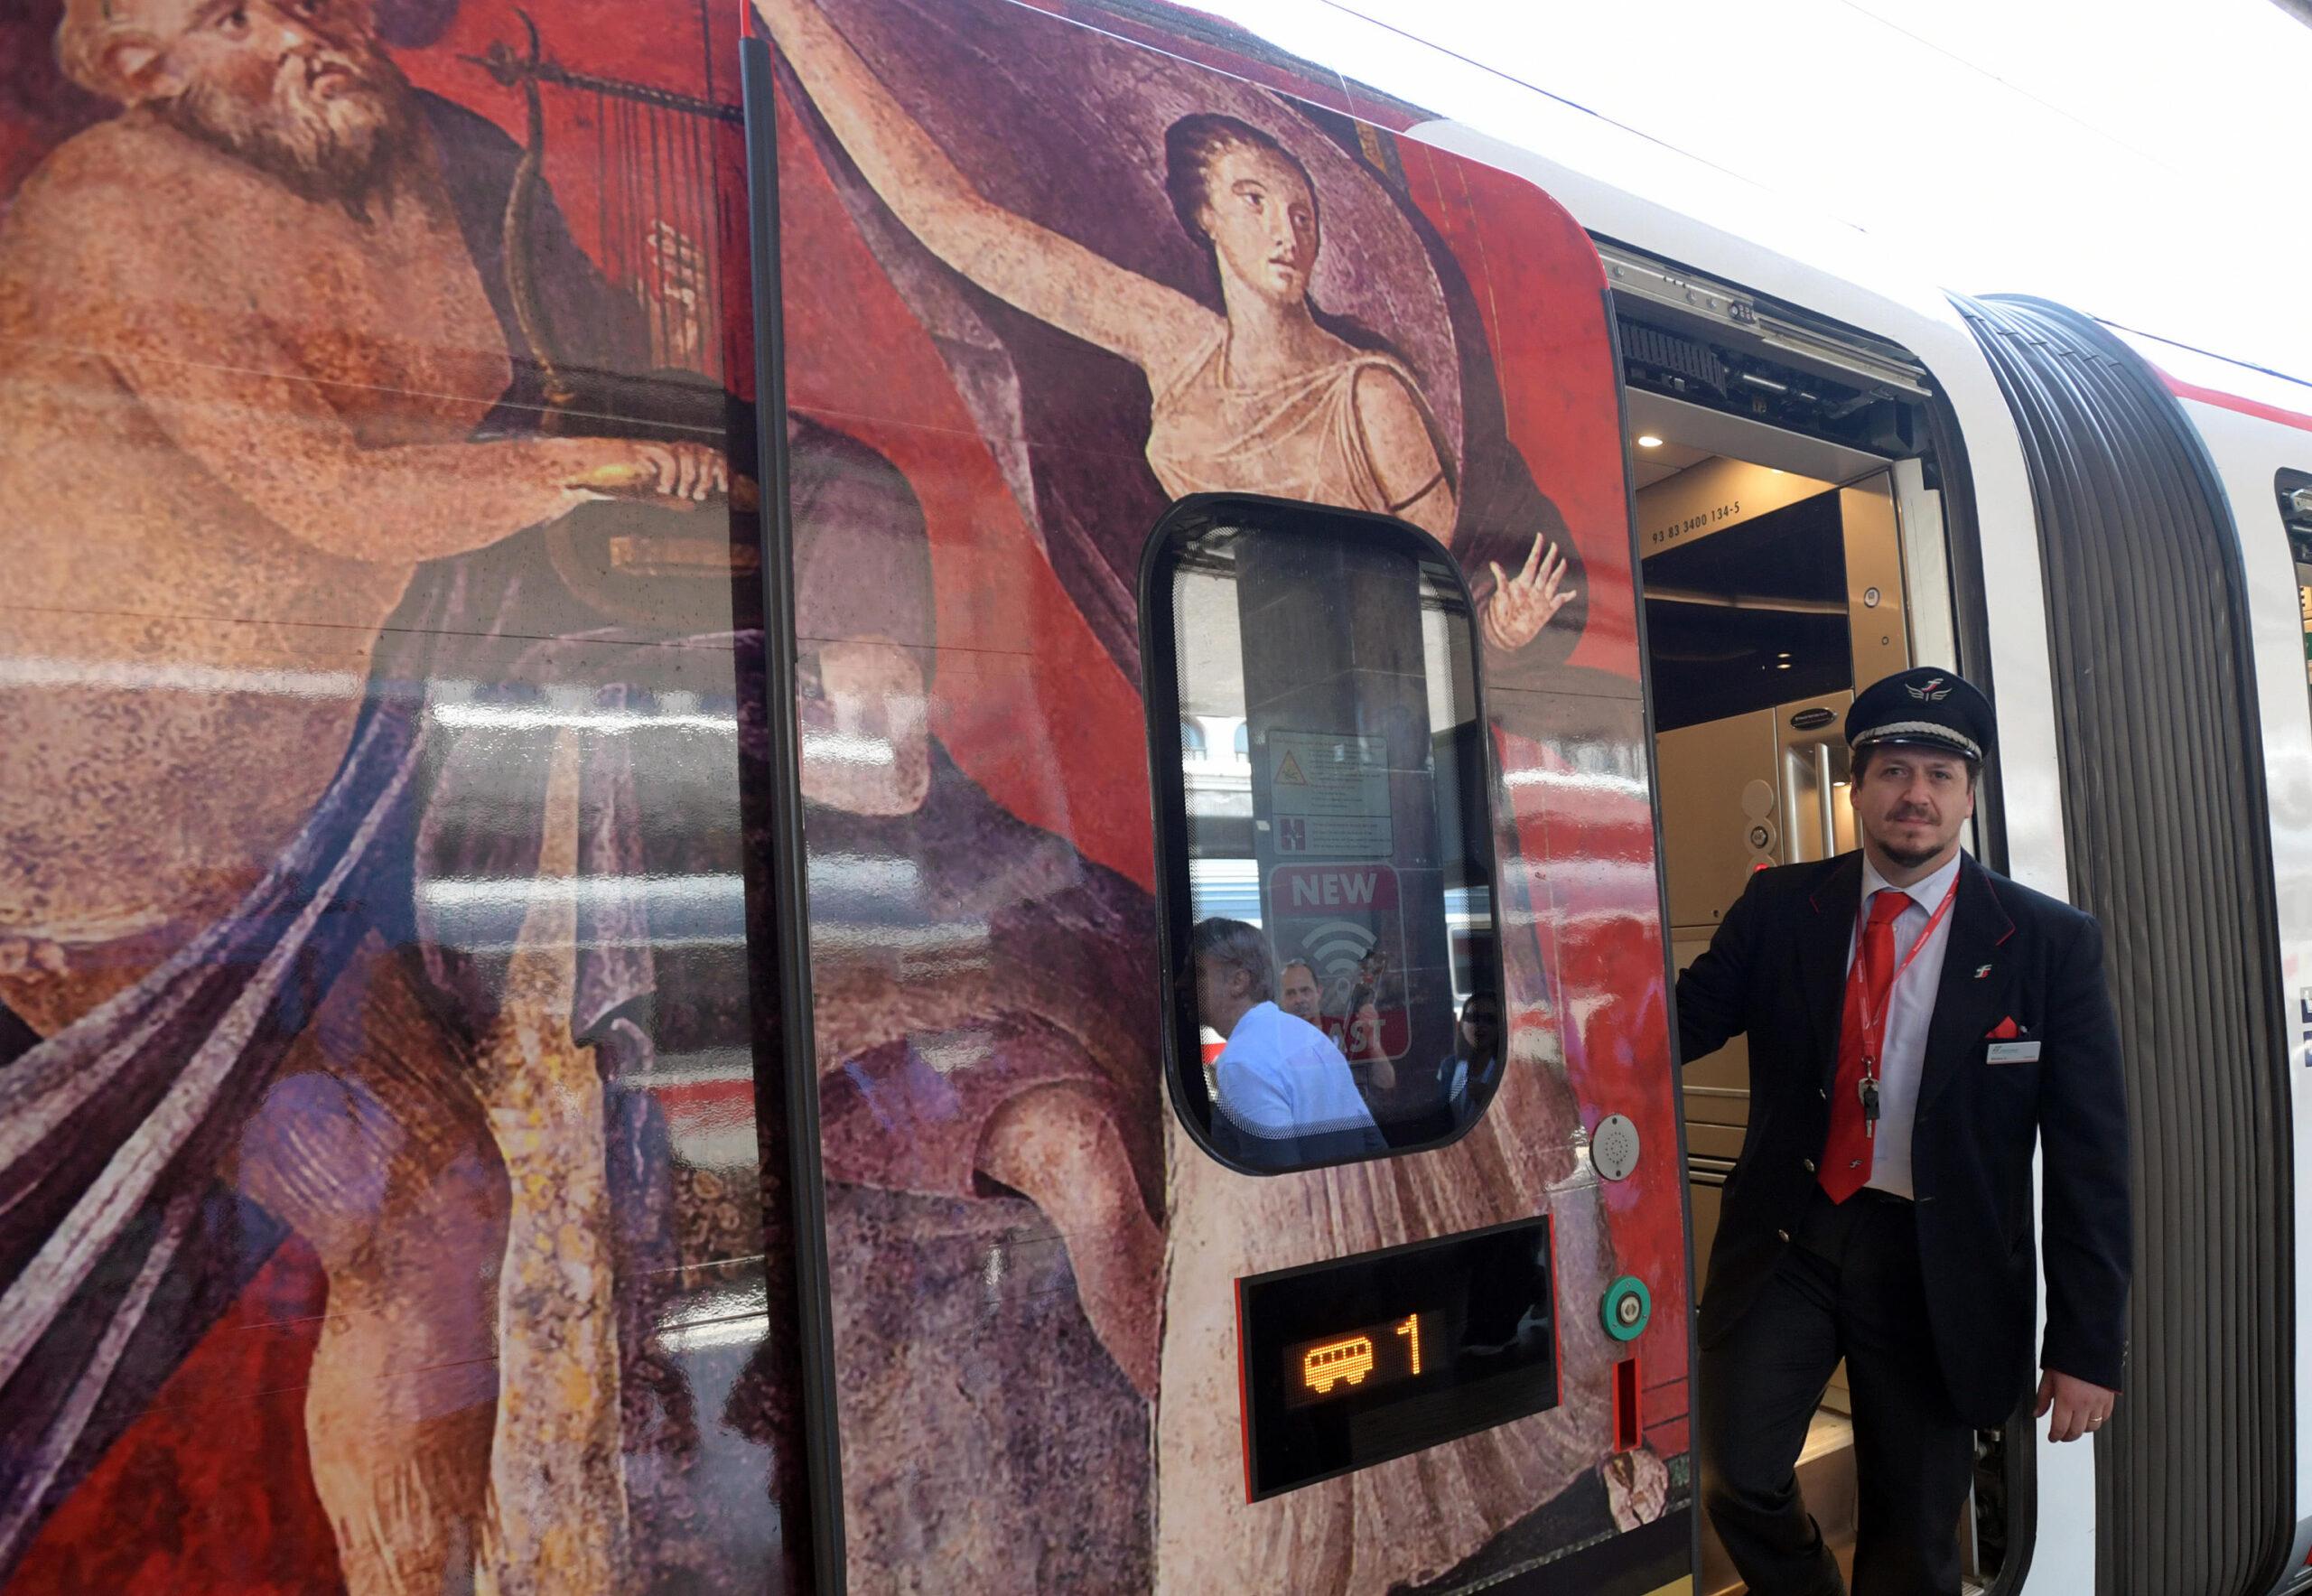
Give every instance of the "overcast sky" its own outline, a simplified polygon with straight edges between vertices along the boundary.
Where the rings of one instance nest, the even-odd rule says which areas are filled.
[[[1922,276],[1962,292],[2037,292],[2130,326],[2312,379],[2312,30],[2269,0],[2126,0],[2101,5],[2052,0],[1196,0],[1202,6],[1403,98],[1515,141],[1515,96],[1478,98],[1452,86],[1468,69],[1408,42],[1375,50],[1374,23],[1408,34],[1657,140],[1901,248]]]

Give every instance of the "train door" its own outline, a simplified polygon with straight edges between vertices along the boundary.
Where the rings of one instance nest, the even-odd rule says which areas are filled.
[[[1692,1531],[1686,1237],[1617,381],[1599,257],[1563,211],[1525,182],[1397,138],[1413,111],[1214,31],[1165,33],[1142,8],[901,0],[775,0],[748,58],[765,408],[784,522],[772,551],[772,722],[793,732],[781,888],[801,933],[782,946],[816,1575],[822,1591],[1651,1591],[1688,1589]]]
[[[2312,748],[2305,711],[2304,535],[2312,518],[2305,385],[2038,302],[2000,298],[1963,306],[1999,371],[2028,445],[2050,575],[2093,571],[2093,588],[2074,579],[2052,604],[2064,761],[2115,790],[2087,806],[2065,792],[2080,900],[2110,923],[2147,927],[2119,979],[2135,997],[2122,1021],[2133,1133],[2161,1162],[2144,1175],[2130,1311],[2130,1365],[2146,1372],[2097,1454],[2099,1575],[2112,1592],[2302,1589],[2312,1534],[2306,1501],[2304,1314],[2306,952],[2312,931],[2302,824]],[[2107,739],[2073,686],[2112,679],[2180,695],[2098,705],[2126,726],[2123,785],[2093,762]],[[2154,635],[2160,639],[2139,666],[2094,650]],[[2174,1082],[2158,1060],[2187,1054],[2195,1063],[2187,1082]],[[2206,880],[2240,883],[2230,899],[2201,891]],[[2112,832],[2130,837],[2128,857],[2112,858]],[[2225,974],[2212,988],[2193,972],[2210,966]],[[2163,1316],[2155,1306],[2177,1301],[2195,1311]]]
[[[1661,812],[1664,882],[1674,964],[1682,969],[1702,951],[1754,870],[1827,857],[1856,847],[1842,722],[1857,689],[1912,665],[1953,660],[1953,621],[1936,463],[1922,446],[1925,374],[1887,350],[1855,348],[1837,357],[1806,359],[1757,337],[1722,338],[1683,313],[1685,292],[1647,297],[1645,287],[1675,280],[1646,261],[1617,254],[1629,430]],[[1722,1190],[1743,1151],[1749,1110],[1748,1049],[1740,1039],[1683,1070],[1683,1090],[1697,1283],[1706,1277]],[[1842,1367],[1823,1395],[1798,1465],[1809,1508],[1843,1562],[1857,1530],[1851,1409]],[[2000,1564],[2001,1472],[1990,1449],[1961,1539],[1966,1577],[1986,1586]],[[1698,1589],[1738,1591],[1740,1583],[1704,1520]]]
[[[2274,472],[2294,455],[2299,386],[2105,326],[2047,301],[2005,295],[1958,302],[1999,380],[2026,451],[2045,572],[2056,749],[2065,777],[2059,792],[2073,901],[2124,933],[2112,954],[2132,1145],[2136,1153],[2134,1264],[2128,1302],[2129,1395],[2095,1440],[2097,1588],[2115,1593],[2275,1590],[2298,1563],[2298,1301],[2300,1286],[2289,959],[2302,941],[2301,896],[2289,894],[2303,749],[2280,536],[2273,522]]]

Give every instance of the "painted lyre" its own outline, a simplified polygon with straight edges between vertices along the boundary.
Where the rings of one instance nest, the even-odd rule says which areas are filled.
[[[745,218],[724,215],[721,133],[743,124],[741,107],[649,85],[573,71],[548,58],[534,19],[517,9],[526,36],[521,51],[498,42],[472,61],[523,97],[527,135],[502,220],[506,280],[517,327],[540,377],[544,429],[720,443],[732,434],[728,376],[738,362],[725,335],[726,280],[720,244]],[[722,518],[650,497],[637,473],[611,471],[591,485],[623,497],[585,507],[556,523],[547,537],[555,566],[579,596],[613,616],[663,622],[675,595],[641,589],[722,582],[753,570],[753,548],[731,537]],[[558,347],[538,288],[536,233],[547,142],[546,87],[581,97],[579,125],[591,120],[596,136],[595,264],[616,292],[635,304],[641,347],[620,350],[613,370],[583,365]],[[734,474],[728,507],[751,511],[758,497],[752,480]],[[715,601],[703,591],[678,609]]]

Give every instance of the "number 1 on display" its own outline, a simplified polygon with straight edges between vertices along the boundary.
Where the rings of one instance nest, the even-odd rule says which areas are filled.
[[[1396,1334],[1409,1338],[1410,1363],[1410,1374],[1417,1376],[1422,1370],[1418,1314],[1413,1314],[1394,1327]]]

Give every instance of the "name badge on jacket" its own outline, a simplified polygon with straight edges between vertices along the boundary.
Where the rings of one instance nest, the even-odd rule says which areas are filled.
[[[2040,1057],[2042,1042],[2036,1040],[1990,1042],[1987,1052],[1987,1062],[1993,1065],[2037,1062]]]

